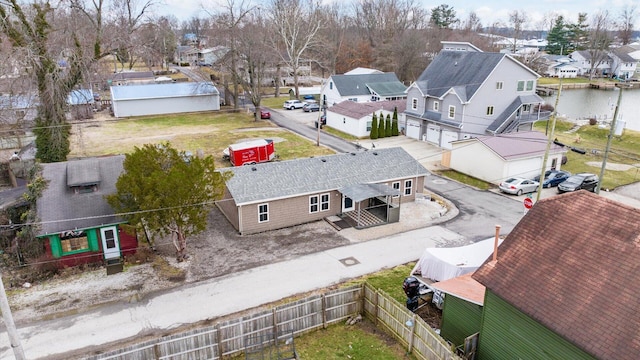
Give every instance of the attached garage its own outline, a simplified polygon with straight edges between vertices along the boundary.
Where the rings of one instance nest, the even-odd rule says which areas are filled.
[[[432,143],[436,145],[439,145],[440,141],[440,132],[441,130],[439,126],[430,124],[427,127],[426,141]]]
[[[421,120],[411,120],[407,119],[406,130],[406,136],[410,138],[412,138],[418,140],[420,139]]]
[[[220,109],[220,94],[216,87],[210,82],[187,82],[183,83],[153,84],[144,85],[111,86],[111,94],[113,113],[115,117],[126,117],[193,112],[214,111]]]
[[[453,131],[443,130],[441,133],[442,137],[440,146],[445,149],[452,149],[452,145],[451,142],[459,140],[458,139],[458,133]]]

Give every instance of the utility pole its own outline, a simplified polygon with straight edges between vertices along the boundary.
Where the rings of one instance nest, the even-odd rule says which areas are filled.
[[[9,305],[2,279],[0,272],[0,308],[7,331],[10,343],[12,349],[16,360],[24,360],[26,359],[17,331],[12,315]]]
[[[542,192],[545,172],[546,172],[546,166],[551,145],[554,139],[555,127],[556,126],[557,110],[562,89],[562,77],[560,77],[558,91],[555,102],[554,109],[551,115],[552,121],[551,131],[548,136],[546,150],[544,155],[542,164],[541,169],[540,179],[537,193],[536,198],[536,202],[539,200]]]
[[[615,127],[619,111],[619,107],[620,107],[623,89],[623,86],[617,86],[619,90],[618,98],[613,117],[611,124],[610,130],[608,135],[607,140],[605,151],[602,164],[600,171],[598,182],[596,189],[596,194],[599,194],[601,189],[605,170],[612,139],[615,131]]]

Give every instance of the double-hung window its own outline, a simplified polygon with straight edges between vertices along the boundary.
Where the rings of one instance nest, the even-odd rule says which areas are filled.
[[[269,221],[269,215],[268,204],[262,204],[258,205],[258,214],[259,220],[258,218],[259,223],[265,222]]]
[[[412,195],[412,187],[413,181],[410,179],[404,181],[404,194],[405,196],[409,196]]]

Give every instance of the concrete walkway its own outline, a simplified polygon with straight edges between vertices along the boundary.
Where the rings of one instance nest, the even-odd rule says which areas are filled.
[[[461,236],[438,226],[432,226],[379,239],[333,249],[287,261],[264,266],[180,288],[148,299],[136,304],[121,304],[108,306],[86,313],[56,319],[19,328],[19,333],[26,357],[30,359],[53,357],[64,358],[61,354],[90,347],[123,340],[154,330],[166,330],[208,319],[212,319],[269,303],[298,294],[337,284],[356,277],[416,260],[427,247],[454,246],[464,240]],[[6,332],[0,333],[0,359],[13,359]]]

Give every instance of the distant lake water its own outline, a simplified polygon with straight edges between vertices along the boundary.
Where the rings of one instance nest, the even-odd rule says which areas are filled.
[[[605,120],[610,123],[613,116],[620,89],[610,90],[590,89],[563,89],[561,93],[557,111],[559,116],[567,117],[570,120],[588,119],[594,117],[601,121]],[[618,120],[624,121],[626,129],[632,130],[640,132],[640,89],[625,89],[623,93],[620,107]],[[555,95],[542,97],[547,104],[554,105],[556,100],[556,93]]]

